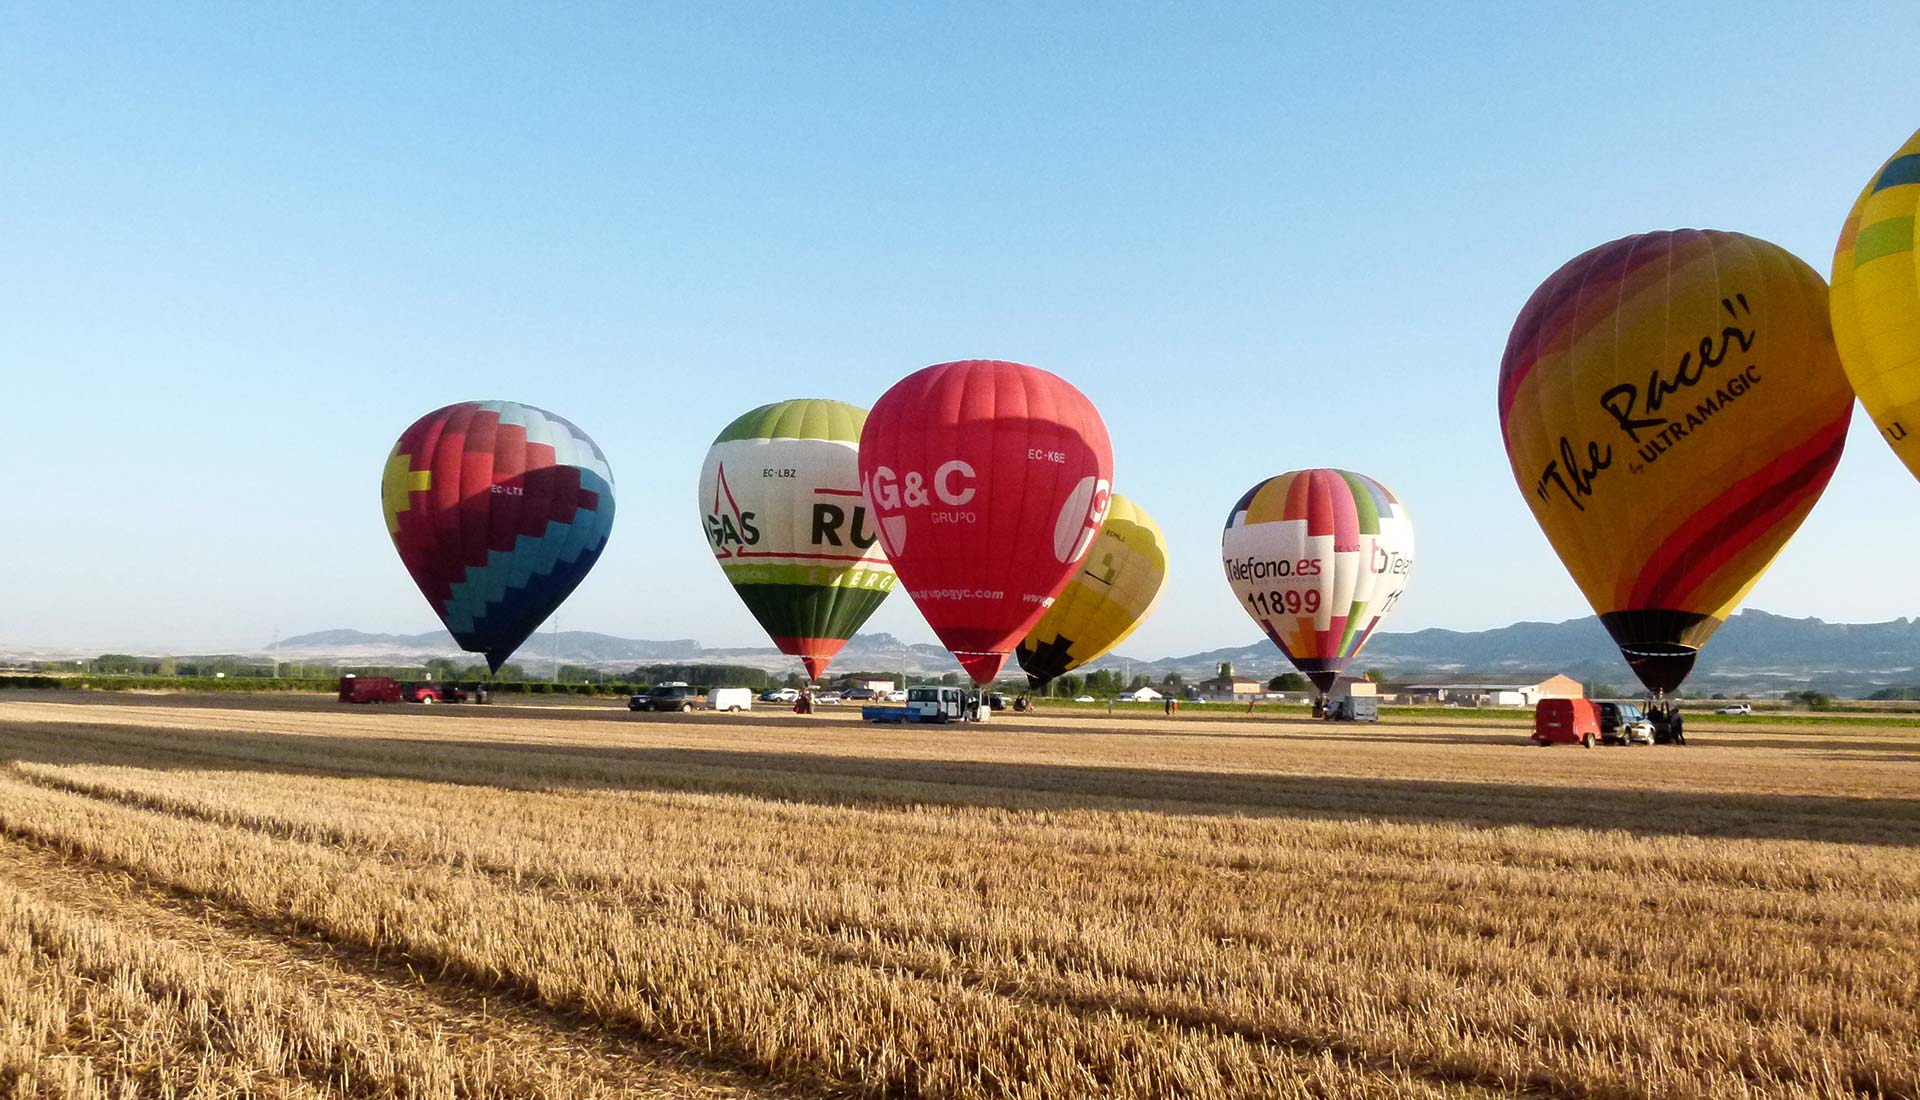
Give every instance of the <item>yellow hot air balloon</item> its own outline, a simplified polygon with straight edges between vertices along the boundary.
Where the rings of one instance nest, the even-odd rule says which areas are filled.
[[[1513,473],[1538,522],[1641,681],[1656,694],[1676,689],[1690,670],[1700,647],[1734,609],[1808,514],[1841,458],[1854,398],[1835,351],[1827,309],[1827,288],[1816,272],[1777,245],[1735,233],[1682,230],[1630,236],[1592,250],[1567,263],[1534,293],[1514,326],[1502,364],[1498,406]]]
[[[1920,135],[1918,131],[1875,173],[1852,208],[1841,231],[1833,261],[1830,303],[1832,325],[1843,365],[1864,407],[1910,472],[1920,477],[1920,270],[1916,270],[1915,224],[1920,208]]]
[[[1080,567],[1018,647],[1016,657],[1034,689],[1113,650],[1147,618],[1159,601],[1167,571],[1166,539],[1158,524],[1132,501],[1116,493],[1111,498],[1107,517]]]

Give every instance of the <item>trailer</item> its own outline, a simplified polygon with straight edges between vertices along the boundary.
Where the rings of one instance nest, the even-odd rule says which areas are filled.
[[[898,724],[916,721],[910,708],[904,705],[864,705],[861,710],[862,721],[886,724]]]
[[[349,675],[340,679],[339,692],[339,701],[343,703],[365,704],[402,701],[401,686],[397,680],[384,677],[361,677]]]
[[[1358,721],[1377,722],[1379,718],[1378,698],[1373,696],[1349,696],[1332,699],[1326,707],[1326,719],[1333,721]]]

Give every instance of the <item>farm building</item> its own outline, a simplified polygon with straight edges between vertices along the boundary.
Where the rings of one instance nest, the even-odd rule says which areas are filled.
[[[1525,684],[1506,683],[1502,684],[1477,683],[1465,684],[1410,684],[1400,687],[1396,694],[1401,701],[1411,704],[1454,704],[1466,706],[1500,706],[1531,707],[1544,698],[1584,698],[1584,687],[1580,682],[1563,674],[1556,674],[1538,682]]]
[[[1221,662],[1218,676],[1196,683],[1193,688],[1195,695],[1201,699],[1215,701],[1238,701],[1242,702],[1262,696],[1266,690],[1265,684],[1260,681],[1236,675],[1230,662]]]

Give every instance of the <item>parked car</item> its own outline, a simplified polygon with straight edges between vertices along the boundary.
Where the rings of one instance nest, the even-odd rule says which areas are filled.
[[[881,699],[881,693],[869,688],[857,687],[846,691],[843,695],[844,700],[850,702],[866,702]]]
[[[779,688],[765,691],[760,694],[759,701],[777,703],[792,703],[797,701],[800,693],[796,688]]]
[[[1530,739],[1542,746],[1557,743],[1576,743],[1591,748],[1600,734],[1600,718],[1599,705],[1588,699],[1546,698],[1536,704],[1535,725]]]
[[[699,694],[683,681],[655,686],[649,693],[630,696],[628,703],[630,711],[639,711],[643,710],[659,712],[669,711],[692,712],[700,699]]]
[[[1611,745],[1615,744],[1652,743],[1652,727],[1646,716],[1636,704],[1622,702],[1598,702],[1599,734],[1603,743]],[[1645,740],[1637,738],[1635,726],[1639,724],[1645,724]]]
[[[1097,701],[1092,695],[1082,695],[1074,697],[1073,701],[1077,703],[1092,703]]]
[[[895,690],[885,693],[882,701],[893,703],[905,703],[908,699],[908,692],[904,689],[895,689]]]
[[[466,701],[466,692],[456,685],[446,685],[434,682],[409,682],[400,684],[400,693],[403,701],[427,704],[438,703],[457,703]]]
[[[822,705],[836,705],[842,702],[843,694],[837,691],[826,691],[814,696],[814,703]]]
[[[1746,703],[1736,703],[1718,708],[1716,713],[1726,715],[1751,715],[1752,711],[1751,705]]]

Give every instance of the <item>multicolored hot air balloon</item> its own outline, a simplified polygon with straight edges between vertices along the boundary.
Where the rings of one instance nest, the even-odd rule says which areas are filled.
[[[867,412],[847,403],[816,399],[785,401],[756,408],[733,421],[716,438],[700,471],[699,500],[703,522],[714,556],[744,602],[781,651],[799,657],[811,678],[819,679],[839,651],[892,590],[896,578],[878,542],[860,487],[857,451]]]
[[[1737,233],[1681,230],[1630,236],[1590,250],[1566,264],[1538,289],[1518,316],[1503,359],[1498,389],[1499,414],[1514,475],[1540,526],[1644,685],[1658,695],[1679,687],[1703,645],[1763,573],[1817,501],[1842,454],[1854,398],[1834,350],[1824,281],[1809,266],[1776,245]]]
[[[388,530],[405,566],[461,648],[483,654],[495,672],[568,596],[592,568],[608,540],[614,514],[612,475],[604,455],[585,433],[562,417],[509,400],[455,403],[423,416],[403,433],[389,457],[382,478],[382,506]]]
[[[1166,538],[1157,524],[1138,506],[1122,495],[1112,494],[1105,522],[1077,571],[1019,645],[1016,656],[1032,687],[1041,688],[1053,679],[1113,651],[1148,617],[1159,601],[1167,572]]]
[[[1414,557],[1413,527],[1404,507],[1385,486],[1361,474],[1322,468],[1285,473],[1256,484],[1233,505],[1223,534],[1222,553],[1227,579],[1245,609],[1289,659],[1324,693],[1330,690],[1386,614],[1399,602],[1409,580]]]
[[[1920,477],[1920,252],[1915,249],[1916,214],[1920,214],[1920,133],[1916,133],[1875,173],[1852,208],[1840,234],[1833,261],[1830,316],[1842,364],[1868,414],[1910,472]]]
[[[1108,510],[1112,473],[1110,441],[1099,415],[1080,390],[1044,370],[1009,362],[978,360],[928,366],[896,384],[877,401],[860,436],[860,482],[890,562],[934,631],[978,685],[989,683],[1086,554]]]

